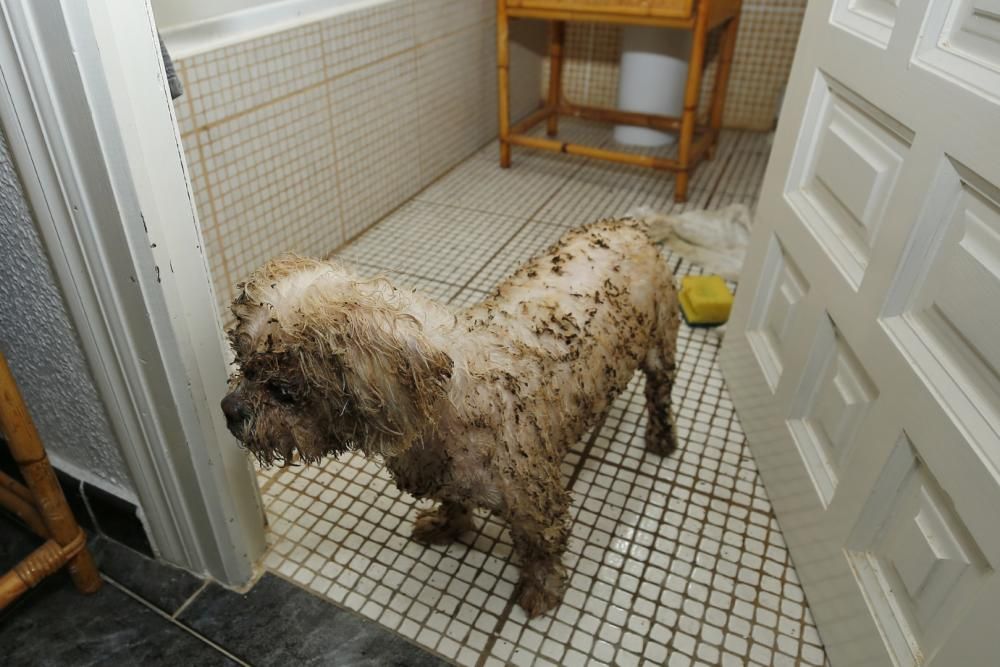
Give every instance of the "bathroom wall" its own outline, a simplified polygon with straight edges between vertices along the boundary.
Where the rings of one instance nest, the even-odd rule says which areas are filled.
[[[134,488],[86,362],[78,337],[65,305],[8,149],[5,136],[0,135],[0,349],[6,357],[51,459],[56,466],[70,474],[118,497],[134,500]]]
[[[723,123],[728,127],[762,130],[772,129],[778,110],[781,94],[789,75],[805,9],[805,0],[751,0],[743,4]],[[618,82],[618,65],[621,48],[621,28],[604,24],[588,24],[576,23],[568,26],[564,75],[565,94],[572,102],[601,106],[615,106]],[[702,97],[704,109],[714,77],[715,66],[713,62],[706,71]],[[544,77],[548,74],[547,57]]]
[[[285,250],[324,256],[371,226],[497,134],[494,0],[389,0],[361,9],[354,9],[284,31],[177,59],[176,64],[186,91],[175,103],[221,314],[226,319],[234,285],[265,260]],[[511,61],[516,86],[512,91],[512,114],[517,117],[538,107],[545,26],[523,25],[516,32]]]

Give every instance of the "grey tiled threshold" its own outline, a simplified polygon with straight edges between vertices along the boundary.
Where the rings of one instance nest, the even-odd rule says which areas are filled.
[[[100,665],[288,665],[321,664],[382,666],[389,665],[428,667],[446,663],[377,625],[267,573],[245,594],[238,594],[141,555],[126,547],[97,537],[90,544],[106,583],[98,593],[86,596],[77,592],[64,572],[50,578],[0,614],[0,662],[6,667],[54,667]],[[39,544],[37,539],[5,516],[0,514],[0,569],[5,570]]]

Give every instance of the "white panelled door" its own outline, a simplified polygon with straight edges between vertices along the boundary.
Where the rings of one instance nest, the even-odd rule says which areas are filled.
[[[722,352],[722,368],[834,667],[864,665],[1000,666],[1000,330],[1000,0],[810,0],[736,305]]]

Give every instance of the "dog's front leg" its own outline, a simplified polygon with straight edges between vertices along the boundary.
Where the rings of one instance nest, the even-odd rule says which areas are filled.
[[[414,521],[411,534],[414,539],[425,544],[447,544],[458,539],[461,535],[474,529],[471,511],[465,506],[459,503],[444,501],[436,508],[419,511]]]
[[[567,584],[567,575],[561,559],[568,539],[570,519],[568,509],[569,495],[561,488],[558,476],[539,493],[539,488],[533,489],[535,493],[522,495],[509,509],[509,518],[515,550],[521,561],[521,573],[515,594],[517,602],[530,617],[535,617],[557,606],[562,600]]]

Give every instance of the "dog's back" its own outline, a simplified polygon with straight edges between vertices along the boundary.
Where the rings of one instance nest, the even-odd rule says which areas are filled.
[[[627,384],[639,367],[672,350],[677,323],[676,294],[669,268],[638,222],[605,220],[570,232],[543,253],[533,258],[502,283],[486,301],[465,311],[464,316],[476,324],[494,329],[502,366],[512,369],[520,384],[517,408],[538,418],[546,440],[560,455],[590,427]]]

